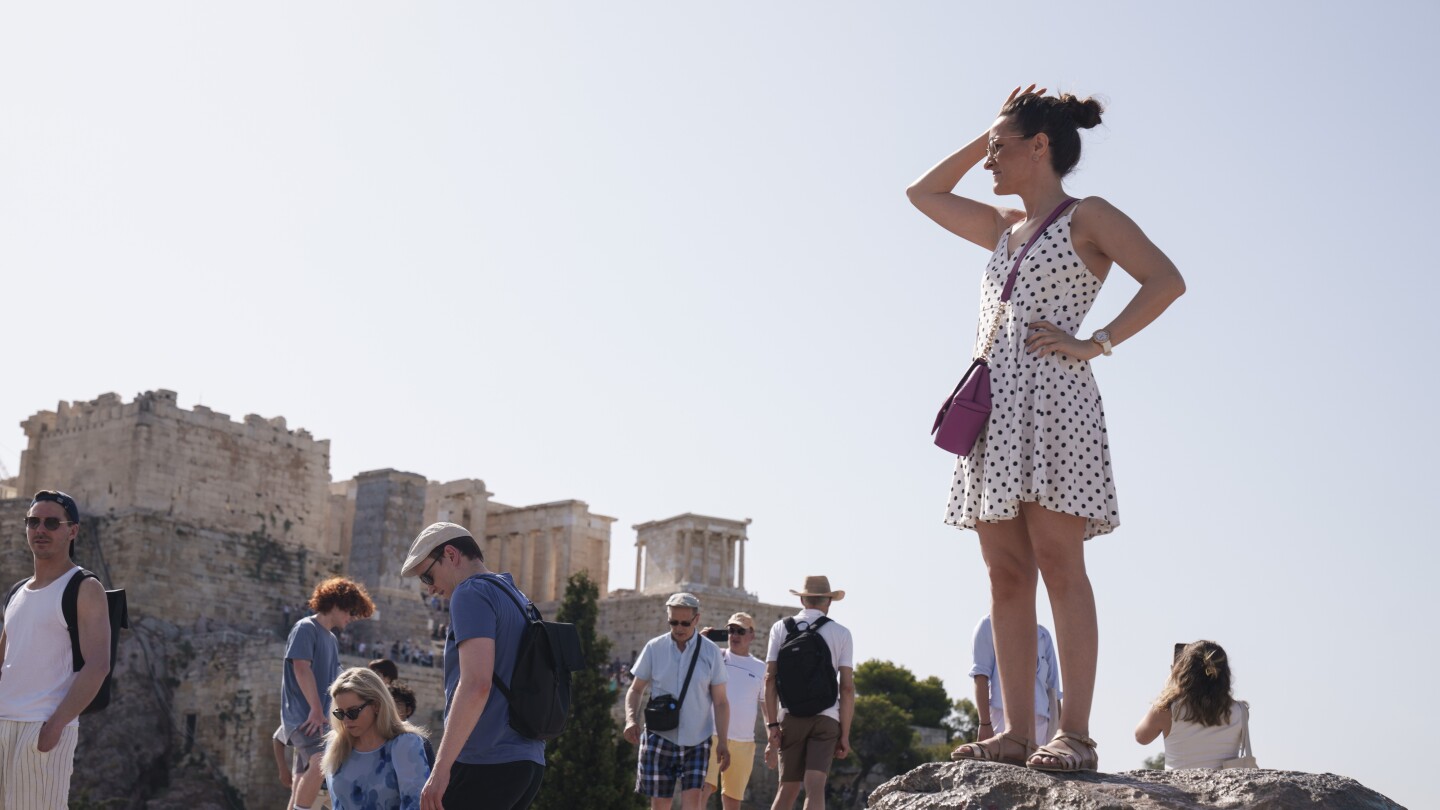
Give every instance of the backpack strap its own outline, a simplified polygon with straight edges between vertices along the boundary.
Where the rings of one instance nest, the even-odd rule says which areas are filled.
[[[510,598],[522,615],[522,619],[528,622],[532,620],[540,620],[540,614],[534,604],[527,599],[527,605],[521,605],[520,601],[512,590],[500,576],[493,574],[482,574],[477,578],[495,585]],[[509,702],[511,698],[511,692],[509,687],[499,679],[498,672],[492,671],[492,683]]]
[[[787,641],[799,632],[797,624],[793,617],[783,619],[786,630],[786,639]]]
[[[16,583],[9,591],[5,599],[4,607],[8,608],[9,602],[13,599],[14,595],[32,579],[31,577],[27,577]],[[3,609],[0,609],[0,615],[3,615]]]
[[[93,578],[99,581],[99,577],[94,573],[86,569],[81,568],[68,580],[62,595],[62,611],[71,642],[74,671],[79,671],[84,665],[84,659],[80,648],[78,618],[78,598],[79,588],[85,579]]]

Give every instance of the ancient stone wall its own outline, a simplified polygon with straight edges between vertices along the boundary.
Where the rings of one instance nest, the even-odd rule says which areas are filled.
[[[486,529],[481,547],[488,567],[495,571],[511,573],[520,589],[536,603],[551,602],[562,598],[568,577],[581,570],[588,571],[603,593],[608,589],[610,527],[615,519],[592,513],[583,501],[570,500],[524,507],[513,507],[491,501],[485,523]]]
[[[290,431],[281,417],[267,419],[251,414],[239,423],[202,405],[188,411],[177,407],[175,391],[158,390],[140,394],[128,404],[112,393],[88,402],[60,403],[56,411],[41,411],[22,423],[29,442],[22,455],[18,489],[23,497],[43,488],[62,488],[74,497],[86,515],[103,515],[120,510],[143,509],[172,515],[209,528],[240,534],[262,532],[317,551],[338,551],[324,548],[326,504],[329,481],[329,444],[302,430]]]
[[[427,490],[423,526],[438,522],[449,522],[458,524],[469,530],[476,539],[486,537],[486,520],[491,494],[486,490],[484,481],[476,479],[462,479],[449,482],[430,482]]]
[[[418,580],[399,576],[408,548],[422,528],[428,483],[423,476],[388,469],[363,473],[356,477],[355,505],[347,575],[365,584],[378,608],[376,620],[353,625],[355,637],[366,640],[419,637],[428,633],[431,613],[426,607]]]

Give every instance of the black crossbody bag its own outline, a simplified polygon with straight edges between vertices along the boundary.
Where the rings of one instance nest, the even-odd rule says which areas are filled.
[[[688,690],[698,659],[700,644],[699,637],[691,639],[694,649],[691,662],[678,699],[671,695],[652,696],[645,707],[646,728],[651,731],[668,731],[677,728],[680,722],[680,710]]]

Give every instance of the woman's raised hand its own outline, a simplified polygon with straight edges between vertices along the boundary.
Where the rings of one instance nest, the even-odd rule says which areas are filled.
[[[1023,89],[1017,86],[1009,95],[1004,105],[1002,105],[1002,109],[1020,95],[1032,93],[1043,96],[1048,88],[1037,88],[1036,84],[1032,83],[1029,87]]]

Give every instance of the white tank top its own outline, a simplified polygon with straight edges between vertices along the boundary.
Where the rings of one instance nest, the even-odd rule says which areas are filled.
[[[1218,726],[1204,726],[1195,721],[1181,718],[1183,705],[1178,701],[1171,705],[1172,727],[1164,742],[1166,766],[1172,769],[1199,768],[1219,768],[1223,760],[1237,757],[1244,723],[1248,708],[1240,701],[1231,702],[1230,723]]]
[[[75,678],[70,640],[61,605],[64,589],[78,567],[74,567],[40,590],[31,590],[28,584],[16,591],[4,612],[5,658],[0,673],[0,719],[24,722],[42,722],[48,719],[63,699]]]

